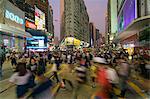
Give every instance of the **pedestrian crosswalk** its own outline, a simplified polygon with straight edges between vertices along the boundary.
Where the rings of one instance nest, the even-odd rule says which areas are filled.
[[[141,87],[135,83],[133,82],[135,81],[130,80],[129,79],[127,83],[129,87],[135,91],[137,96],[140,96],[140,99],[148,99],[148,95],[145,93],[143,93]],[[58,91],[60,87],[61,83],[58,83],[57,85],[56,83],[52,90],[52,94],[57,97],[56,98],[56,99],[60,96],[61,96],[63,95],[58,95],[62,93],[60,92],[64,90]],[[123,99],[120,97],[117,96],[120,95],[121,90],[118,88],[113,88],[113,90],[115,94],[118,98],[119,99]],[[92,93],[94,94],[91,96],[91,99],[94,99],[95,95],[94,93],[96,90],[94,92],[91,86],[89,85],[85,88],[89,88],[87,89]],[[52,67],[49,66],[47,71],[44,75],[48,77],[51,77],[49,76],[54,77],[50,75],[52,74],[52,73],[50,69]],[[27,97],[30,93],[31,95],[32,90],[31,92],[30,90],[28,94],[27,92]],[[59,76],[60,72],[60,71],[58,71],[57,73]],[[132,95],[133,96],[127,96],[131,98],[134,96]],[[68,99],[64,97],[63,97],[63,99]],[[14,99],[16,98],[11,98]],[[6,96],[7,98],[7,95]],[[67,95],[66,96],[67,98]]]

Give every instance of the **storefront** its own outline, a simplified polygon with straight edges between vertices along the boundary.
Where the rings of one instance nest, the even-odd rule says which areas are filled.
[[[32,37],[29,33],[25,32],[25,13],[14,5],[7,0],[2,0],[2,2],[0,2],[0,31],[0,41],[1,39],[0,43],[3,43],[6,47],[6,48],[14,50],[19,51],[19,52],[24,50],[25,43],[26,41],[26,37]]]

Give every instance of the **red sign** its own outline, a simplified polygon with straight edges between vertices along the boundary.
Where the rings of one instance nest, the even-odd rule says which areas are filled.
[[[36,25],[35,24],[30,22],[26,20],[26,27],[34,29],[36,29]]]

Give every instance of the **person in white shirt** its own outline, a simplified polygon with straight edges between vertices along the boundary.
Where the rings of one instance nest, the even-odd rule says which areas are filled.
[[[26,64],[25,63],[21,63],[21,62],[17,64],[16,72],[10,77],[9,82],[10,82],[17,85],[16,90],[17,97],[18,99],[23,98],[25,94],[28,90],[28,86],[30,77],[31,75],[30,70],[29,72],[26,68]]]

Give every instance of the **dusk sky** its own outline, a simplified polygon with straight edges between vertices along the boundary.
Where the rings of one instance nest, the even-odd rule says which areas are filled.
[[[97,28],[101,31],[100,32],[104,33],[105,31],[105,19],[107,4],[107,0],[84,0],[87,8],[90,19],[90,22],[93,22],[95,24],[96,28]],[[52,5],[54,16],[53,15],[54,21],[55,33],[56,34],[54,35],[59,37],[60,33],[60,0],[49,0]]]

